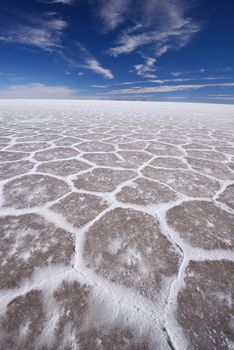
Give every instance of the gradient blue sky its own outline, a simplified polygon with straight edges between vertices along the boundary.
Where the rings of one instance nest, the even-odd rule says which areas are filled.
[[[234,1],[229,0],[95,0],[0,0],[0,98],[90,98],[113,99],[143,99],[150,100],[234,103]]]

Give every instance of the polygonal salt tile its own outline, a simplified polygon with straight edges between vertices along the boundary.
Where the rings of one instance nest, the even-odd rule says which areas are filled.
[[[11,140],[11,139],[7,137],[0,137],[0,144],[7,144],[12,141]]]
[[[144,163],[149,161],[149,160],[153,157],[146,152],[142,151],[138,151],[134,150],[135,151],[119,151],[118,154],[122,157],[123,157],[126,162],[133,165],[133,167],[140,167]]]
[[[144,150],[144,149],[148,144],[147,142],[143,141],[132,141],[134,142],[126,143],[119,144],[119,148],[121,149],[128,150]]]
[[[161,232],[158,221],[149,215],[135,210],[117,208],[107,213],[91,227],[86,237],[84,248],[84,260],[86,265],[109,280],[123,285],[139,292],[141,295],[155,299],[162,286],[164,278],[173,276],[177,270],[179,262],[178,254],[174,249],[171,244]]]
[[[82,134],[81,133],[80,138],[87,140],[101,140],[107,137],[107,135],[105,134],[93,133],[90,133],[86,134]]]
[[[182,136],[180,139],[174,138],[159,137],[157,140],[159,142],[163,142],[175,145],[182,145],[186,143],[187,141],[187,140],[182,138]]]
[[[227,163],[228,167],[233,170],[234,170],[234,162],[231,162]]]
[[[38,152],[35,154],[34,158],[39,161],[49,161],[57,159],[68,158],[73,158],[77,156],[78,155],[78,151],[70,147],[55,147],[50,149]]]
[[[185,272],[184,288],[178,293],[176,317],[179,323],[183,328],[183,330],[188,340],[188,349],[216,349],[223,350],[232,349],[232,345],[234,341],[233,324],[234,310],[232,301],[234,297],[234,285],[233,278],[234,264],[232,261],[222,260],[220,261],[191,261],[188,266]]]
[[[45,323],[45,311],[42,298],[43,298],[42,292],[38,289],[34,289],[25,295],[18,296],[8,303],[5,314],[1,317],[0,322],[1,333],[0,344],[0,348],[6,350],[16,350],[20,349],[29,350],[38,348],[37,345],[39,338]]]
[[[122,183],[131,179],[137,176],[136,172],[129,170],[119,170],[104,168],[97,168],[93,170],[84,174],[78,175],[74,181],[74,184],[78,189],[89,190],[87,191],[106,192],[113,191],[116,187]]]
[[[186,152],[189,157],[201,158],[203,159],[221,161],[225,161],[226,159],[226,158],[222,153],[215,151],[203,151],[191,150],[187,150]]]
[[[67,146],[75,144],[78,142],[81,142],[82,140],[78,138],[70,137],[65,137],[63,138],[62,138],[58,140],[54,141],[54,144],[57,146]]]
[[[131,137],[138,140],[154,140],[156,138],[157,134],[155,133],[135,133],[137,134],[132,134]]]
[[[99,166],[119,167],[130,168],[131,168],[132,164],[129,164],[121,159],[117,157],[115,153],[106,153],[102,152],[104,153],[88,153],[83,155],[83,158],[87,159],[87,160],[92,162]]]
[[[0,178],[1,180],[9,178],[26,173],[32,169],[34,165],[34,164],[28,161],[15,161],[17,162],[4,163],[0,164]]]
[[[22,159],[28,156],[28,154],[26,153],[16,152],[4,151],[0,151],[0,162],[14,161]]]
[[[122,136],[116,136],[111,138],[107,138],[107,135],[104,136],[106,136],[105,138],[105,142],[107,142],[111,144],[117,145],[118,144],[127,143],[133,141],[133,139],[128,137]]]
[[[47,202],[55,200],[69,192],[69,188],[67,184],[61,180],[59,180],[50,176],[36,174],[26,175],[19,178],[13,180],[7,183],[4,188],[4,206],[11,206],[17,208],[27,208],[37,206],[41,206]]]
[[[43,135],[37,135],[25,137],[19,138],[20,142],[31,142],[40,141],[42,142],[53,141],[59,138],[59,136],[57,135],[53,135],[47,134],[49,135],[43,134],[45,135],[41,134]]]
[[[234,147],[216,147],[217,151],[218,151],[229,154],[234,155]]]
[[[75,146],[80,150],[81,150],[85,152],[109,152],[114,151],[114,146],[103,142],[95,141],[91,141],[89,142],[84,142]]]
[[[51,147],[50,144],[41,142],[33,143],[34,142],[30,142],[26,143],[17,143],[10,147],[8,150],[12,150],[24,152],[32,152],[41,150],[46,148]]]
[[[153,142],[146,148],[146,152],[147,151],[159,156],[179,156],[183,155],[181,151],[175,146],[170,145],[158,142]]]
[[[233,234],[234,230],[234,215],[231,214],[217,207],[213,203],[206,201],[188,201],[172,208],[167,211],[167,220],[169,225],[178,232],[182,239],[183,239],[192,246],[207,249],[232,249],[234,246],[234,238]]]
[[[187,165],[180,159],[172,157],[157,157],[150,162],[150,166],[168,168],[176,168],[174,169],[183,168],[187,168]]]
[[[191,166],[194,169],[198,171],[213,177],[224,180],[232,180],[234,179],[234,175],[226,165],[216,161],[211,161],[194,158],[188,158],[190,157],[186,158],[188,162]]]
[[[53,345],[47,349],[52,349],[55,350],[60,348],[62,343],[65,349],[74,349],[74,344],[77,349],[80,349],[79,338],[80,331],[85,320],[85,317],[89,306],[88,302],[88,298],[90,293],[90,287],[83,285],[76,281],[72,282],[67,281],[63,281],[59,287],[54,291],[53,297],[58,310],[57,313],[55,322],[53,322]],[[47,348],[45,343],[45,350]],[[69,334],[71,336],[66,336]]]
[[[72,193],[67,196],[51,207],[50,209],[60,214],[65,217],[68,222],[78,227],[82,226],[86,224],[93,219],[105,209],[107,208],[107,204],[101,198],[94,195],[77,193]]]
[[[103,350],[111,350],[109,349],[116,350],[122,349],[129,350],[148,350],[152,349],[147,342],[147,339],[141,339],[138,334],[130,329],[126,328],[123,324],[121,328],[116,326],[114,329],[97,329],[93,328],[85,332],[81,332],[79,339],[80,350],[91,350],[99,348]]]
[[[69,265],[73,254],[73,241],[70,233],[56,227],[52,224],[47,222],[41,217],[35,214],[26,214],[19,216],[8,216],[0,218],[1,234],[1,240],[0,247],[1,253],[0,288],[13,288],[21,284],[22,282],[31,277],[36,268],[43,268],[50,265],[57,264]]]
[[[138,178],[130,185],[122,188],[122,190],[118,193],[117,193],[116,197],[119,201],[131,203],[139,205],[157,204],[171,201],[176,199],[176,194],[166,186],[144,178]]]
[[[148,166],[142,171],[144,176],[151,178],[169,185],[176,191],[178,191],[188,196],[197,197],[211,197],[219,188],[219,184],[216,180],[210,179],[207,177],[189,170],[180,170],[158,169]]]
[[[231,186],[227,186],[226,188],[221,194],[218,199],[218,200],[226,205],[232,209],[234,209],[234,185],[229,185]]]
[[[75,159],[70,159],[72,160],[66,160],[47,162],[43,164],[40,165],[37,169],[38,172],[53,174],[60,176],[67,176],[78,173],[81,171],[86,170],[91,167],[90,166],[83,162]]]
[[[7,144],[0,144],[0,150],[2,150],[8,146]]]
[[[206,144],[199,143],[195,142],[190,142],[192,143],[189,143],[185,145],[181,146],[185,149],[191,149],[206,150],[211,150],[212,148],[212,147]]]

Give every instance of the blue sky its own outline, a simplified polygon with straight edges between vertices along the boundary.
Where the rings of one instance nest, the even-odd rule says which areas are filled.
[[[0,98],[78,98],[123,99],[234,103],[234,1],[228,0],[85,0],[1,0],[0,5]]]

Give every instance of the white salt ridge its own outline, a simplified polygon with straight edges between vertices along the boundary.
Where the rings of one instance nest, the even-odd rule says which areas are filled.
[[[28,213],[37,213],[56,226],[70,232],[75,241],[75,254],[70,268],[61,266],[47,267],[35,270],[32,278],[17,288],[2,291],[0,301],[1,309],[3,313],[8,302],[16,297],[36,288],[43,290],[43,298],[50,321],[44,329],[40,339],[40,344],[53,344],[53,326],[58,319],[58,314],[53,311],[56,306],[53,302],[49,302],[54,291],[63,280],[70,281],[79,281],[81,285],[86,284],[93,287],[89,300],[89,308],[85,318],[84,329],[95,327],[99,329],[114,328],[120,326],[129,327],[134,330],[136,335],[147,337],[151,348],[170,349],[164,330],[165,327],[175,349],[189,349],[189,344],[181,327],[177,322],[175,316],[177,304],[177,296],[184,286],[185,271],[190,261],[223,260],[234,261],[233,250],[217,249],[212,250],[192,247],[180,237],[180,233],[169,227],[166,218],[166,214],[169,209],[186,202],[206,200],[213,203],[226,212],[233,213],[234,211],[218,200],[219,196],[229,184],[234,184],[233,180],[220,180],[211,174],[208,175],[193,169],[183,156],[174,157],[187,165],[189,169],[208,178],[217,180],[220,186],[212,198],[190,197],[176,192],[169,184],[153,179],[149,179],[167,187],[177,194],[177,199],[172,201],[156,205],[152,204],[145,206],[121,202],[116,199],[116,195],[126,186],[134,186],[134,180],[141,178],[149,178],[142,175],[142,170],[159,157],[149,152],[145,152],[151,155],[151,159],[143,163],[136,169],[138,175],[134,178],[121,183],[114,191],[104,193],[79,189],[74,186],[75,174],[65,177],[49,174],[53,178],[64,181],[68,186],[68,192],[62,196],[41,206],[30,208],[17,209],[4,206],[3,188],[14,179],[20,178],[26,174],[13,176],[0,182],[0,216],[15,215],[20,215]],[[87,267],[83,258],[83,246],[89,229],[109,212],[116,208],[122,208],[131,209],[151,215],[160,221],[163,233],[181,257],[182,262],[176,275],[166,278],[161,281],[160,293],[156,296],[156,302],[146,299],[134,290],[112,282]],[[180,119],[186,124],[205,125],[210,126],[210,118],[215,115],[217,126],[221,114],[223,123],[229,123],[229,118],[233,118],[232,106],[227,105],[223,106],[213,105],[139,102],[93,101],[29,101],[1,101],[2,114],[9,119],[8,115],[13,115],[18,125],[31,125],[32,121],[30,115],[39,117],[37,121],[41,123],[53,120],[61,110],[65,110],[64,122],[66,126],[66,119],[74,121],[73,113],[78,111],[88,116],[97,115],[95,123],[99,124],[98,117],[119,116],[119,121],[125,123],[127,115],[134,130],[134,120],[141,119],[141,123],[147,123],[148,118],[153,118],[155,114],[159,115],[159,125],[162,120],[171,122]],[[64,215],[56,213],[49,208],[72,192],[97,195],[108,203],[108,207],[98,214],[95,218],[79,229],[67,221]],[[67,146],[79,152],[75,157],[55,159],[55,161],[77,159],[91,166],[89,169],[81,171],[77,174],[87,174],[98,168],[105,168],[126,170],[126,168],[107,166],[100,166],[84,158],[84,154],[92,153],[82,151],[78,146],[87,140],[79,135],[81,142],[75,146]],[[31,152],[26,158],[35,164],[34,168],[27,173],[34,174],[49,175],[37,171],[38,166],[48,161],[35,161],[36,152]],[[138,259],[144,274],[144,264],[141,260],[141,253],[128,250],[127,263],[131,264],[134,259]],[[109,246],[109,254],[115,254],[122,244],[121,240],[114,240]],[[114,151],[97,153],[114,153],[121,161],[125,160],[118,152],[123,150],[116,145]],[[55,145],[54,141],[62,139],[61,135],[67,131],[62,131],[59,137],[47,142],[52,146],[42,150],[52,149]],[[126,132],[124,137],[133,139],[124,143],[132,143],[137,140],[130,132]],[[106,134],[100,142],[107,143],[116,136]],[[12,137],[10,143],[5,149],[18,143],[19,139]],[[181,145],[174,145],[182,154],[186,157],[186,152]],[[222,152],[226,158],[225,163],[232,160],[229,154]],[[194,142],[192,138],[186,136],[187,140],[184,145]],[[26,325],[21,330],[22,335],[28,331]],[[21,114],[25,116],[21,121],[16,118]],[[211,134],[217,128],[213,128],[208,134],[216,141]],[[163,144],[173,145],[172,143],[163,142]],[[155,141],[160,134],[155,134]],[[40,130],[35,133],[40,136]],[[174,115],[168,119],[169,114]],[[217,150],[212,146],[211,150]],[[212,226],[212,222],[207,223]]]

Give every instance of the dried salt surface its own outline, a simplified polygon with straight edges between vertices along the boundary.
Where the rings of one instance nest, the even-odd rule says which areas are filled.
[[[218,200],[222,203],[226,205],[230,208],[234,210],[234,185],[229,185],[231,186],[227,186],[223,193],[222,192],[218,198]]]
[[[82,101],[0,101],[0,217],[1,239],[0,314],[0,349],[14,349],[93,349],[232,349],[234,344],[233,329],[234,310],[232,302],[234,286],[232,275],[234,260],[233,248],[234,214],[233,199],[234,171],[233,106],[171,103]]]

